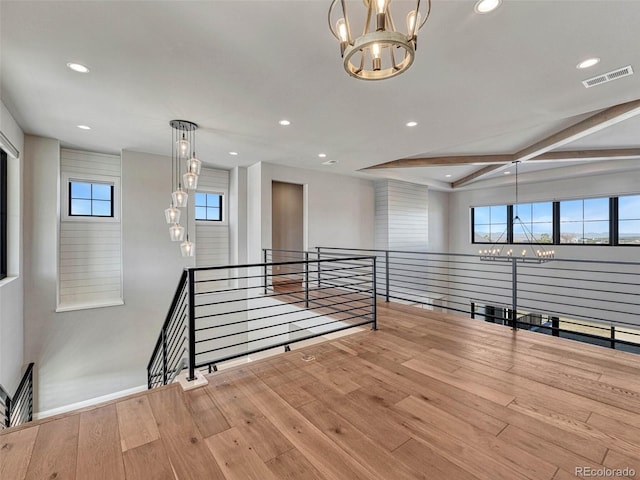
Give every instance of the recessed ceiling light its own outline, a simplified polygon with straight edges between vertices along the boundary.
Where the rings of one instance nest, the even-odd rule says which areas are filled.
[[[508,175],[512,172],[508,171],[506,171],[502,173],[504,173],[504,175]]]
[[[326,161],[321,163],[324,165],[334,165],[338,163],[337,160],[328,160]]]
[[[288,120],[284,119],[279,121],[279,124],[283,126],[288,126],[292,123]]]
[[[77,128],[84,130],[89,130],[92,128],[86,125],[77,125]]]
[[[69,62],[71,63],[67,63],[67,67],[77,72],[82,73],[87,73],[90,71],[89,68],[84,65],[77,63]]]
[[[418,123],[414,121],[409,121],[411,122],[407,122],[406,125],[408,127],[414,127],[418,125]]]
[[[325,158],[328,156],[324,153],[319,153],[318,156],[320,158]]]
[[[450,174],[446,174],[445,176],[446,178],[450,178],[453,176]]]
[[[600,59],[596,57],[592,57],[594,58],[589,58],[582,61],[576,65],[577,70],[578,69],[585,69],[593,66],[599,63]]]
[[[231,152],[230,150],[229,155],[236,156],[238,155],[238,152],[232,151]]]
[[[502,0],[479,0],[475,5],[474,9],[476,13],[483,14],[491,12],[496,9],[501,5]]]

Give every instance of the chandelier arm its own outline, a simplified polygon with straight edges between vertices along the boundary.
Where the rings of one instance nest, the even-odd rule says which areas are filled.
[[[369,33],[369,25],[371,21],[371,19],[373,8],[373,1],[370,1],[368,6],[367,9],[367,14],[366,21],[364,25],[363,36]]]
[[[353,42],[350,29],[350,24],[346,5],[345,0],[341,0],[341,2],[345,24],[347,31],[347,41],[350,46]]]
[[[392,64],[394,69],[398,69],[398,67],[395,60],[394,50],[393,47],[389,47],[389,49],[391,61]],[[405,53],[406,55],[406,50]]]
[[[431,0],[427,0],[427,6],[428,6],[426,15],[425,16],[419,27],[417,27],[416,31],[422,28],[426,22],[429,17],[430,16],[432,3]],[[419,8],[420,0],[418,0],[418,4],[417,8]],[[417,10],[416,13],[417,15]]]
[[[340,38],[335,31],[331,20],[332,14],[337,1],[338,0],[333,0],[330,6],[327,17],[328,25],[331,33],[333,34],[336,39],[340,40]]]

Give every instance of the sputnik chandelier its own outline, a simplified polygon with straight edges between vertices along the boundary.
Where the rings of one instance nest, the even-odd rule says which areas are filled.
[[[501,240],[506,237],[508,238],[507,231],[503,232],[496,242],[488,249],[480,249],[479,254],[481,261],[499,261],[512,262],[513,260],[525,263],[545,263],[555,259],[555,250],[546,250],[535,237],[533,233],[523,222],[518,214],[518,166],[521,161],[514,161],[515,169],[515,202],[513,206],[513,210],[514,216],[511,224],[514,232],[518,229],[521,231],[524,239],[524,247],[515,251],[512,245],[509,249],[507,244],[500,244]]]
[[[182,256],[193,256],[195,251],[195,244],[190,241],[188,232],[189,224],[188,195],[187,191],[196,189],[201,168],[201,162],[197,158],[195,152],[195,135],[198,125],[192,122],[183,120],[173,120],[169,123],[172,129],[172,199],[169,207],[165,211],[166,222],[171,225],[169,231],[171,241],[182,242],[180,245]],[[185,228],[180,225],[181,212],[180,208],[187,208],[186,219],[186,240],[185,237]],[[187,171],[183,175],[179,174],[183,168]]]
[[[427,21],[431,8],[431,0],[408,0],[404,1],[384,0],[333,0],[328,13],[329,28],[335,37],[339,40],[341,53],[347,73],[356,78],[367,80],[380,80],[395,76],[407,70],[413,62],[417,45],[417,32]],[[406,31],[397,28],[392,15],[392,11],[399,17],[405,19]],[[358,36],[356,32],[361,30],[363,34]]]

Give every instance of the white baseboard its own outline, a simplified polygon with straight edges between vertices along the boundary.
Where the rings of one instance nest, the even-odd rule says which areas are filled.
[[[98,397],[56,408],[45,411],[34,413],[34,419],[36,420],[41,419],[55,415],[72,411],[123,397],[129,395],[147,390],[147,385],[141,385],[136,387],[135,387]]]

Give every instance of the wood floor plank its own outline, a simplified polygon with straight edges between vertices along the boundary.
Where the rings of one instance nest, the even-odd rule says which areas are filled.
[[[253,449],[245,440],[239,431],[234,427],[206,439],[206,443],[222,470],[227,480],[276,480],[275,476]]]
[[[370,472],[371,478],[380,478],[384,480],[391,478],[399,480],[408,480],[413,478],[413,473],[407,466],[400,462],[376,442],[365,435],[346,419],[331,411],[319,401],[315,401],[300,408],[300,412],[319,429],[335,442],[339,447],[353,457]]]
[[[264,416],[259,416],[249,420],[243,425],[236,427],[264,462],[269,461],[293,448],[292,443],[284,437],[280,431]]]
[[[516,471],[524,476],[538,480],[550,480],[558,468],[542,458],[533,455],[517,446],[478,429],[459,419],[443,410],[439,409],[420,399],[411,396],[399,402],[396,406],[399,410],[407,413],[407,423],[416,428],[416,435],[425,430],[439,430],[443,433],[455,438],[458,442],[467,444],[471,447],[481,450],[488,458]]]
[[[279,480],[323,480],[327,479],[295,448],[284,452],[265,463]]]
[[[224,476],[203,440],[185,403],[179,386],[175,384],[173,388],[160,390],[149,394],[149,402],[160,433],[160,437],[178,479],[205,478],[213,480],[224,480]]]
[[[79,422],[78,457],[76,471],[76,478],[81,479],[104,480],[124,480],[124,469],[116,410],[116,406],[113,404],[81,413]]]
[[[624,454],[614,449],[609,449],[609,450],[604,460],[603,465],[608,468],[626,470],[631,469],[635,471],[636,476],[640,475],[640,460],[636,457],[631,457]]]
[[[242,382],[241,387],[253,400],[263,413],[326,478],[330,479],[341,480],[345,478],[366,480],[370,477],[367,470],[339,448],[327,437],[296,410],[283,400],[256,376],[255,380]]]
[[[42,424],[39,428],[30,463],[25,478],[26,480],[55,479],[68,479],[72,480],[76,478],[76,468],[78,445],[79,421],[80,415],[76,414],[55,421]]]
[[[121,448],[123,452],[127,450],[159,439],[160,437],[156,422],[151,410],[148,397],[144,396],[137,397],[117,402],[116,406],[121,444]]]
[[[206,389],[201,388],[185,392],[185,400],[198,429],[204,438],[217,434],[230,428],[228,423],[209,395]]]
[[[24,480],[32,454],[38,432],[39,426],[33,427],[24,429],[4,434],[0,436],[0,479],[5,479]]]
[[[176,480],[168,455],[161,440],[158,439],[152,442],[146,443],[135,448],[129,449],[123,453],[124,464],[127,480]]]

